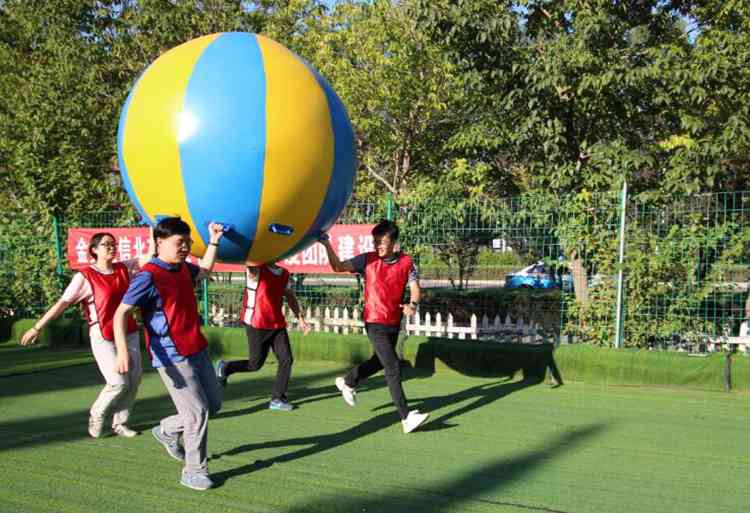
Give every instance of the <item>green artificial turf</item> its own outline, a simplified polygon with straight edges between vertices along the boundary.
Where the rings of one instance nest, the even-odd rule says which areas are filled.
[[[0,377],[10,376],[20,374],[39,372],[74,365],[89,364],[95,361],[88,347],[61,347],[42,344],[26,347],[21,346],[15,341],[0,343]]]
[[[361,386],[358,406],[348,407],[333,386],[333,379],[345,370],[342,364],[301,361],[295,364],[289,396],[298,409],[290,413],[266,410],[276,366],[270,363],[260,373],[231,376],[223,409],[209,424],[210,472],[219,487],[207,492],[192,491],[178,485],[180,466],[153,440],[148,430],[173,409],[157,374],[147,371],[130,424],[144,433],[135,439],[111,437],[95,440],[86,436],[87,412],[102,383],[94,365],[75,366],[37,373],[0,378],[0,511],[5,513],[230,512],[356,513],[499,512],[629,513],[702,512],[713,513],[745,511],[750,503],[750,493],[744,483],[750,469],[750,450],[745,442],[748,413],[748,394],[739,393],[571,384],[555,389],[501,378],[469,377],[450,371],[406,379],[404,387],[413,407],[432,413],[423,430],[403,435],[381,374]]]

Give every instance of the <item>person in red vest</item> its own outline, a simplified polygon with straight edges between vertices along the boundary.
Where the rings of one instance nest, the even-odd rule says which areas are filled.
[[[287,324],[282,310],[284,297],[295,315],[304,334],[308,333],[310,329],[304,318],[295,294],[290,286],[289,271],[272,263],[259,266],[247,266],[246,271],[246,286],[242,300],[241,320],[245,327],[248,344],[248,360],[229,361],[219,360],[216,365],[216,377],[224,387],[230,375],[237,372],[252,372],[260,370],[264,364],[271,348],[278,362],[276,381],[273,387],[269,410],[290,411],[294,408],[288,401],[287,393],[293,359],[287,331]]]
[[[420,298],[420,290],[416,266],[408,255],[394,251],[399,234],[398,226],[390,220],[381,220],[372,230],[375,250],[344,261],[340,261],[327,236],[320,237],[320,241],[326,249],[332,269],[336,272],[357,273],[364,276],[364,292],[365,298],[364,317],[366,332],[375,352],[369,360],[355,367],[344,377],[339,377],[334,381],[346,403],[353,407],[356,403],[356,386],[383,368],[391,396],[401,418],[404,433],[409,433],[425,422],[429,414],[415,410],[409,411],[401,382],[400,361],[396,353],[396,346],[400,329],[402,315],[412,316],[417,310]],[[402,304],[405,288],[409,285],[410,299],[408,303]]]
[[[70,305],[80,304],[89,327],[89,336],[93,355],[106,384],[91,407],[88,426],[89,435],[97,439],[102,436],[106,419],[112,415],[112,432],[118,436],[133,437],[139,434],[126,425],[141,381],[142,365],[138,328],[132,316],[127,316],[124,345],[115,348],[113,325],[114,313],[125,293],[133,275],[139,269],[139,261],[135,259],[114,263],[117,246],[113,235],[101,231],[91,237],[88,248],[89,255],[96,261],[75,274],[58,302],[50,308],[34,326],[24,333],[21,340],[22,345],[34,344],[44,326],[61,315]],[[124,374],[117,372],[115,363],[119,357],[129,362],[128,372]]]
[[[221,406],[221,394],[208,353],[208,344],[200,329],[200,321],[194,287],[196,283],[209,275],[213,267],[219,242],[223,234],[223,225],[216,223],[209,223],[209,242],[199,266],[186,262],[192,243],[190,226],[178,217],[161,219],[153,231],[156,254],[133,280],[115,313],[115,341],[118,346],[124,343],[126,318],[136,306],[140,308],[145,328],[147,345],[152,365],[158,372],[177,410],[177,414],[163,419],[152,430],[153,435],[165,448],[170,456],[184,463],[180,483],[197,491],[213,487],[207,468],[207,428],[209,415],[217,413]],[[122,373],[128,372],[128,361],[118,359],[117,368]],[[178,442],[181,434],[184,448]]]

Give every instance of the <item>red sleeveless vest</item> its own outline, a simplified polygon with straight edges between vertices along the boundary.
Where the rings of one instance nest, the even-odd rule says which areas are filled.
[[[243,306],[241,316],[242,322],[258,329],[281,329],[287,327],[287,323],[282,311],[284,293],[289,279],[289,272],[282,268],[282,273],[278,276],[270,270],[267,265],[259,266],[259,275],[256,289],[249,288],[251,283],[246,273],[246,288],[243,295]]]
[[[98,322],[103,338],[108,341],[114,341],[114,329],[113,321],[115,312],[126,292],[130,281],[128,268],[123,263],[114,263],[112,274],[103,274],[90,267],[79,270],[89,283],[93,293],[93,298],[82,305],[84,314],[90,327]],[[132,315],[128,314],[127,321],[127,334],[138,331],[138,327]],[[92,303],[96,312],[96,320],[91,319],[90,308]]]
[[[151,273],[154,285],[159,293],[162,302],[162,306],[167,322],[170,337],[180,355],[187,357],[197,353],[206,348],[208,344],[200,329],[200,320],[198,314],[198,307],[192,278],[188,265],[181,263],[178,272],[172,272],[152,263],[144,265],[143,270]],[[148,330],[146,330],[147,336],[147,344],[149,341]]]
[[[400,326],[402,313],[401,307],[404,290],[408,282],[409,274],[413,266],[413,260],[407,255],[402,254],[395,263],[387,264],[373,252],[366,254],[365,275],[365,294],[364,317],[365,322],[382,324],[392,326]]]

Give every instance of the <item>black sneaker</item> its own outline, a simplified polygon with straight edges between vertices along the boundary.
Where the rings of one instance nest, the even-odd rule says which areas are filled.
[[[222,387],[226,387],[227,381],[226,369],[227,363],[223,360],[218,360],[215,365],[215,372],[217,380]]]

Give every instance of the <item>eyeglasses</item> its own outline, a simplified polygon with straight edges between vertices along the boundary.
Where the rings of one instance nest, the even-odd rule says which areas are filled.
[[[99,244],[99,248],[100,247],[108,249],[115,249],[116,247],[117,246],[113,243],[110,243],[106,242],[108,243],[103,243]]]

